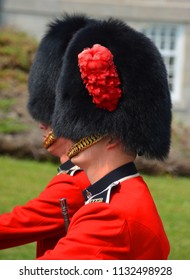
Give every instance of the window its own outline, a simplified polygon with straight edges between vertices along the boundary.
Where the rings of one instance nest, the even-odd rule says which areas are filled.
[[[148,24],[139,30],[142,32],[153,41],[159,50],[164,60],[167,69],[168,75],[168,80],[173,102],[178,102],[180,99],[181,84],[182,76],[183,53],[184,39],[184,29],[182,25],[170,24]]]

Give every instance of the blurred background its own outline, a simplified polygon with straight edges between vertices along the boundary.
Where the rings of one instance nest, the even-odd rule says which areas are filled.
[[[169,157],[165,162],[149,161],[139,157],[136,162],[138,169],[145,174],[156,201],[166,224],[166,228],[171,239],[172,247],[171,259],[186,259],[190,258],[190,170],[190,0],[177,1],[173,0],[84,0],[31,0],[0,0],[0,162],[1,166],[0,177],[0,187],[2,192],[0,212],[10,211],[15,204],[23,203],[38,194],[51,178],[55,172],[59,160],[50,156],[42,147],[42,136],[36,123],[32,120],[27,111],[26,106],[28,95],[27,81],[29,70],[39,42],[47,28],[47,24],[55,17],[59,17],[65,12],[79,12],[86,13],[93,17],[102,18],[113,16],[120,18],[149,37],[155,43],[162,55],[166,65],[173,106],[172,141]],[[32,258],[27,248],[25,255],[18,256],[18,252],[11,254],[14,250],[7,253],[0,252],[0,259],[7,258]],[[7,193],[7,185],[11,185],[11,197],[17,194],[17,199],[10,199],[10,193]],[[24,175],[26,181],[22,183],[21,179]]]

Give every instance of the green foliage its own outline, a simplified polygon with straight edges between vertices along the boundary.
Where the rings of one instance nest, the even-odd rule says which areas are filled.
[[[11,91],[11,89],[15,91],[17,87],[20,88],[22,84],[26,86],[28,74],[36,48],[37,48],[37,42],[24,33],[8,28],[0,28],[0,90],[2,91],[6,89]]]
[[[11,106],[15,103],[15,99],[11,98],[10,99],[2,98],[4,99],[0,99],[0,111],[5,112],[11,111],[10,110]]]
[[[190,199],[190,178],[186,177],[158,176],[149,176],[145,175],[143,176],[149,187],[163,222],[170,241],[171,251],[169,259],[174,260],[188,260],[190,255],[190,241],[189,237],[190,227]],[[21,205],[38,195],[45,187],[56,172],[57,167],[52,163],[42,163],[26,160],[18,160],[7,157],[0,157],[1,172],[0,173],[0,185],[1,189],[0,204],[0,212],[3,213],[7,211],[11,211],[12,207],[16,205]],[[35,243],[25,245],[0,251],[0,259],[35,259]]]
[[[27,82],[29,70],[31,66],[33,57],[37,47],[37,42],[26,34],[12,29],[4,28],[0,28],[0,91],[1,95],[0,104],[0,133],[16,133],[28,130],[30,128],[25,124],[24,124],[21,118],[13,116],[11,114],[15,109],[17,104],[15,103],[20,101],[17,97],[23,93],[27,92]]]
[[[11,90],[11,89],[15,90],[14,87],[18,87],[20,90],[22,87],[26,87],[27,83],[28,74],[19,69],[4,69],[0,71],[0,90]]]
[[[6,115],[4,116],[3,114],[8,112],[11,111],[12,106],[14,105],[16,101],[15,100],[14,98],[3,98],[1,99],[0,100],[0,113],[3,117],[0,118],[0,133],[16,133],[20,132],[25,131],[28,129],[28,125],[27,127],[26,124],[23,124],[16,119],[11,117],[9,117]]]
[[[27,131],[29,129],[27,125],[20,123],[19,121],[12,118],[7,118],[0,120],[0,133],[10,133],[12,134],[20,132]]]
[[[0,69],[20,69],[25,72],[27,73],[31,65],[31,61],[37,45],[35,40],[29,37],[29,36],[22,32],[18,32],[18,31],[6,28],[1,28],[0,31],[0,56],[1,58]]]

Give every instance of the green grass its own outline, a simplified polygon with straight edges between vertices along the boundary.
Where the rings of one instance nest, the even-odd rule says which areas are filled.
[[[156,203],[159,212],[161,216],[170,241],[171,251],[169,259],[174,260],[186,260],[190,259],[190,182],[190,178],[180,177],[173,177],[168,175],[164,176],[150,176],[144,175],[144,178],[148,185]],[[23,204],[38,195],[56,172],[57,167],[55,164],[46,162],[41,163],[28,160],[21,160],[0,156],[0,163],[1,168],[0,177],[0,186],[1,190],[0,203],[0,213],[11,211],[12,207],[16,205]],[[0,251],[0,259],[35,259],[35,243],[25,245]]]
[[[0,187],[1,191],[0,202],[0,213],[11,211],[14,206],[18,205],[22,205],[30,199],[35,198],[45,187],[52,177],[56,174],[56,170],[57,166],[51,163],[41,163],[33,161],[27,160],[20,160],[12,158],[0,156],[0,161],[1,170],[0,175]],[[4,250],[0,250],[0,260],[27,259],[35,259],[35,249],[36,243],[26,245],[8,249]]]
[[[143,176],[148,184],[155,201],[158,209],[163,221],[171,246],[170,259],[175,260],[175,259],[188,260],[190,259],[190,177],[173,177],[168,175],[166,176]]]

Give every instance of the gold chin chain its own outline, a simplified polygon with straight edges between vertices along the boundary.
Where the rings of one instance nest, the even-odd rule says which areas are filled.
[[[86,149],[96,143],[100,141],[104,136],[97,135],[93,135],[91,136],[85,137],[83,138],[78,142],[73,145],[68,152],[67,155],[70,159],[81,152],[82,151]]]
[[[44,145],[43,143],[44,148],[48,149],[55,141],[56,139],[54,135],[53,130],[51,130],[47,136],[44,141]]]

